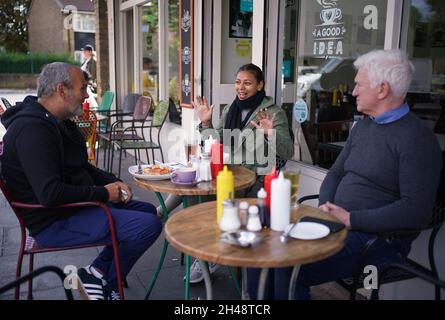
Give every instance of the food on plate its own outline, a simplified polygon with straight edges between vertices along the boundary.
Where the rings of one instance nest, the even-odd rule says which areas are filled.
[[[154,166],[144,168],[143,170],[144,174],[153,175],[163,175],[170,174],[172,171],[172,169],[168,167],[164,167],[159,165],[152,165]]]

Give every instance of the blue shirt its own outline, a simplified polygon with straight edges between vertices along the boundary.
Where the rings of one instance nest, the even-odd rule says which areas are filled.
[[[409,106],[405,103],[399,107],[392,110],[386,112],[376,117],[371,117],[372,120],[378,124],[386,124],[394,122],[398,120],[404,116],[410,111]]]

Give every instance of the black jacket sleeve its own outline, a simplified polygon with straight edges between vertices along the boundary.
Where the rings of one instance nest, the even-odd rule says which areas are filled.
[[[99,201],[104,202],[108,201],[108,191],[102,186],[81,186],[71,185],[63,182],[63,153],[61,149],[61,140],[56,130],[44,123],[32,123],[22,128],[15,141],[15,146],[18,157],[24,172],[34,193],[40,204],[47,206],[55,206],[70,203],[84,201]]]

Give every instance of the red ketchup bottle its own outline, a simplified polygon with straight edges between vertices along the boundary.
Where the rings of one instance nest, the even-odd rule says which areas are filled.
[[[218,176],[219,171],[223,170],[223,165],[224,167],[223,160],[223,144],[220,143],[216,141],[211,145],[211,164],[210,162],[211,168],[212,178],[216,180],[217,174]]]
[[[274,179],[278,178],[278,173],[275,166],[274,166],[270,174],[265,176],[264,181],[264,190],[265,190],[267,194],[266,199],[266,205],[270,213],[271,194],[271,183]]]

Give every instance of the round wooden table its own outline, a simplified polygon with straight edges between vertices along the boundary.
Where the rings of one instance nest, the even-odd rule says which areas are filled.
[[[165,204],[162,193],[167,193],[182,196],[183,207],[188,208],[187,196],[199,196],[199,202],[201,202],[201,196],[212,195],[216,195],[216,180],[214,179],[209,182],[202,182],[194,186],[180,186],[176,185],[169,180],[161,180],[157,181],[149,180],[144,180],[135,178],[136,185],[141,188],[146,189],[155,193],[163,209],[163,217],[164,221],[168,221],[169,212]],[[256,180],[256,174],[251,170],[241,166],[229,165],[228,167],[230,171],[232,171],[234,178],[234,187],[235,191],[245,190],[254,184]],[[164,260],[168,246],[168,242],[167,239],[164,243],[164,247],[155,272],[150,282],[145,298],[148,299],[155,284]],[[189,279],[190,257],[188,254],[185,258],[186,274],[185,295],[185,299],[189,300]]]
[[[245,268],[264,268],[260,278],[259,298],[263,297],[268,268],[289,267],[294,265],[294,272],[291,281],[296,281],[299,265],[318,261],[328,257],[339,251],[344,245],[347,233],[346,229],[317,240],[299,240],[291,238],[286,244],[281,243],[279,238],[282,233],[267,229],[262,230],[263,241],[255,247],[242,248],[224,243],[220,241],[221,232],[216,222],[216,201],[197,205],[179,212],[169,219],[165,226],[166,237],[170,244],[178,250],[197,259],[224,265],[243,267],[243,296],[246,297],[245,286]],[[299,209],[292,209],[292,221],[296,221],[305,215],[335,221],[335,219],[318,209],[302,205]],[[206,272],[205,276],[207,293],[208,298],[211,298],[211,282],[206,268],[202,268]],[[251,204],[256,204],[256,199],[246,199]],[[289,293],[291,297],[294,293],[290,290],[294,288],[291,282]]]

